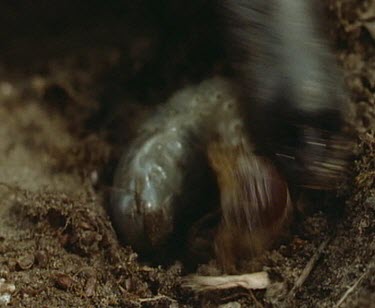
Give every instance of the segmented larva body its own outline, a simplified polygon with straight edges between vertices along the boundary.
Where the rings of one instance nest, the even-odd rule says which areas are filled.
[[[229,84],[219,77],[182,90],[176,94],[146,123],[140,127],[139,133],[121,161],[115,177],[115,192],[112,199],[112,214],[115,227],[125,242],[132,245],[138,252],[147,253],[163,250],[183,222],[192,223],[191,219],[198,219],[204,209],[197,208],[198,199],[202,197],[202,191],[208,178],[207,171],[210,164],[220,192],[221,219],[216,238],[217,255],[231,253],[227,241],[223,239],[223,233],[235,235],[241,231],[244,247],[254,252],[254,242],[268,243],[280,229],[286,219],[290,204],[288,189],[286,183],[271,164],[266,159],[257,157],[253,152],[253,146],[244,131],[244,125],[239,113],[236,99]],[[263,237],[258,241],[254,241],[254,235]]]
[[[189,202],[193,202],[193,193],[188,189],[193,183],[199,187],[202,183],[202,173],[207,173],[201,159],[204,151],[205,132],[212,112],[216,107],[218,99],[210,93],[203,93],[193,86],[177,93],[146,122],[139,129],[138,135],[131,146],[126,152],[118,167],[114,182],[115,190],[112,200],[112,211],[114,224],[121,237],[139,251],[151,251],[166,244],[172,233],[176,231],[176,216],[188,211]]]

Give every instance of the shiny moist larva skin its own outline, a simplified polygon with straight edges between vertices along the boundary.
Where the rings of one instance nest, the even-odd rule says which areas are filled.
[[[199,218],[196,213],[204,212],[203,208],[198,208],[199,199],[203,199],[204,190],[209,179],[209,167],[206,152],[207,143],[215,132],[215,113],[220,109],[225,108],[228,84],[222,80],[217,79],[204,82],[199,86],[191,86],[178,92],[145,123],[141,125],[136,138],[124,154],[117,169],[114,181],[114,193],[112,194],[111,211],[114,226],[125,243],[131,244],[136,251],[150,254],[154,251],[163,250],[182,224]]]
[[[276,238],[287,220],[291,207],[288,185],[321,190],[332,190],[342,180],[350,154],[350,142],[342,131],[345,98],[340,74],[326,39],[319,28],[317,1],[277,0],[212,1],[219,20],[217,29],[223,32],[226,53],[233,66],[234,75],[230,82],[217,79],[204,82],[200,86],[185,88],[175,95],[145,123],[141,125],[138,135],[124,154],[116,173],[111,209],[114,226],[124,242],[141,254],[155,254],[165,250],[182,223],[199,217],[203,211],[197,204],[204,192],[210,168],[217,183],[220,197],[220,218],[213,244],[217,255],[223,263],[233,262],[247,248],[250,255],[265,247]]]

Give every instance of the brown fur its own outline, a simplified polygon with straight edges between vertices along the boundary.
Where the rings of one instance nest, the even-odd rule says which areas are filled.
[[[275,238],[279,235],[287,221],[288,214],[291,210],[291,203],[287,184],[270,161],[262,157],[256,156],[244,142],[235,146],[225,145],[215,142],[209,145],[209,158],[212,167],[216,174],[221,195],[222,219],[215,238],[215,251],[219,262],[226,271],[233,271],[237,260],[242,258],[256,255],[269,246]]]

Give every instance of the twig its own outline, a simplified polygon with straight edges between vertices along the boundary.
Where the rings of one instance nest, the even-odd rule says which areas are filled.
[[[372,263],[369,267],[357,280],[343,295],[337,303],[335,307],[339,307],[347,298],[358,286],[359,284],[371,269],[372,269],[373,265]]]
[[[255,304],[258,308],[264,308],[264,307],[257,299],[252,291],[253,290],[249,290],[250,295],[252,298]]]
[[[148,298],[140,298],[137,300],[139,303],[152,302],[156,302],[160,300],[167,300],[171,302],[172,303],[177,303],[177,301],[176,300],[169,297],[165,295],[156,295],[156,296]]]
[[[188,287],[198,292],[203,291],[225,289],[240,287],[247,289],[265,289],[270,285],[270,281],[267,272],[259,272],[255,273],[240,275],[213,276],[201,276],[195,275],[187,276],[184,280],[182,287]]]
[[[320,257],[323,251],[330,240],[330,238],[327,238],[326,240],[322,242],[315,253],[309,261],[302,272],[300,276],[295,282],[293,287],[289,293],[288,296],[290,298],[294,297],[295,294],[298,290],[303,284],[306,280],[310,274],[316,263]]]

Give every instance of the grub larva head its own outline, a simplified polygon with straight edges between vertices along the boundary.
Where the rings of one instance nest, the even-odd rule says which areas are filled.
[[[139,253],[147,254],[159,247],[163,246],[173,230],[174,223],[172,210],[168,202],[168,198],[161,202],[161,192],[155,190],[155,187],[147,187],[140,183],[134,186],[135,182],[130,180],[128,183],[133,189],[126,190],[122,189],[115,191],[112,195],[112,217],[116,228],[122,240],[126,243],[131,245]]]

